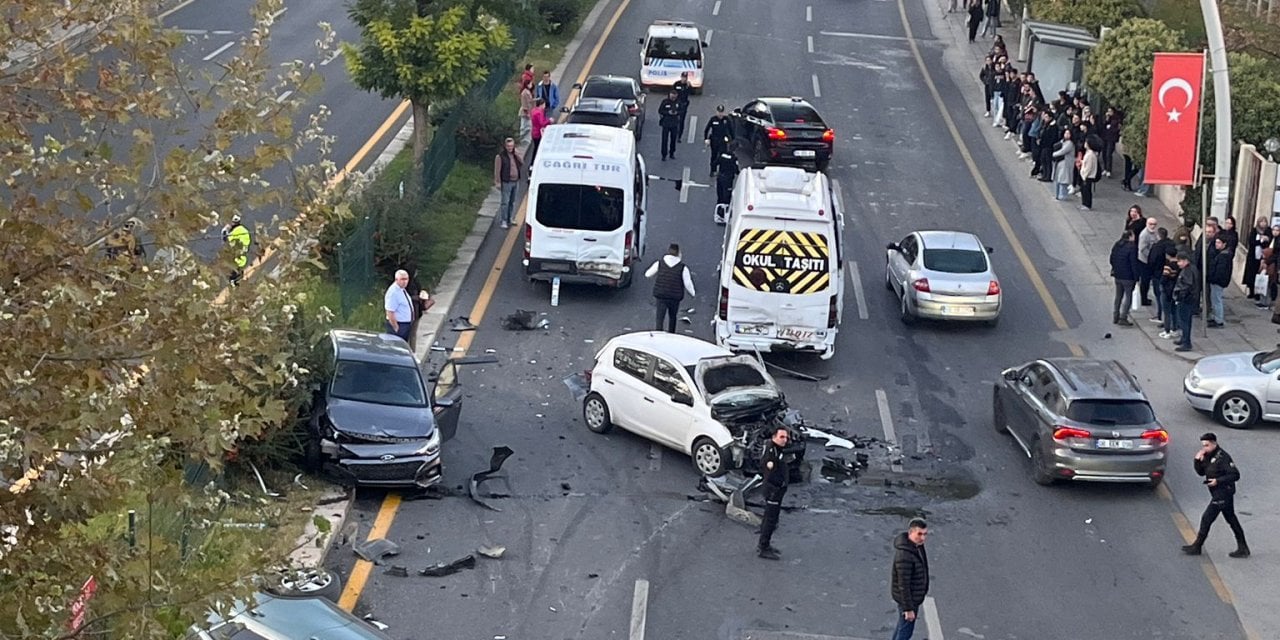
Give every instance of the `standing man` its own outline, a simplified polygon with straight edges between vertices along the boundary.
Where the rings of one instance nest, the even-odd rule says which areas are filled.
[[[531,136],[531,143],[528,150],[529,175],[531,175],[534,160],[540,144],[544,130],[551,122],[547,115],[545,100],[537,97],[534,102],[534,107],[530,114]]]
[[[503,149],[495,156],[494,167],[494,186],[500,190],[501,198],[499,212],[500,227],[507,230],[513,222],[514,208],[518,186],[523,170],[523,161],[515,146],[515,140],[509,137],[504,140]]]
[[[1230,285],[1233,268],[1234,252],[1227,250],[1227,240],[1219,234],[1214,240],[1215,250],[1210,253],[1207,277],[1210,293],[1210,309],[1205,315],[1209,328],[1220,328],[1224,326],[1224,296],[1226,287]]]
[[[907,531],[899,535],[894,542],[894,557],[891,582],[891,594],[897,605],[899,613],[892,640],[908,640],[912,637],[919,609],[923,604],[928,591],[929,579],[927,553],[924,545],[928,534],[927,524],[923,519],[913,518],[909,523]]]
[[[677,98],[677,102],[680,108],[680,120],[677,139],[683,138],[685,130],[685,125],[690,99],[692,92],[692,88],[688,81],[688,71],[681,72],[680,79],[673,84],[672,89],[676,94]]]
[[[1163,322],[1164,317],[1172,315],[1171,304],[1167,304],[1166,294],[1164,290],[1163,277],[1166,267],[1171,263],[1167,256],[1176,255],[1175,242],[1168,237],[1168,229],[1159,226],[1156,231],[1157,240],[1150,248],[1148,252],[1147,263],[1149,270],[1150,286],[1156,301],[1155,311],[1150,318],[1152,322]]]
[[[787,491],[789,480],[789,466],[784,454],[784,450],[788,443],[789,433],[785,427],[777,427],[772,435],[769,443],[765,445],[761,461],[761,470],[765,500],[765,507],[757,545],[757,554],[761,559],[780,560],[780,551],[771,545],[771,539],[777,527],[782,501]]]
[[[535,98],[540,98],[545,102],[547,111],[554,114],[560,105],[560,98],[557,85],[552,81],[550,71],[544,71],[542,75],[542,79],[535,89]]]
[[[982,36],[985,37],[989,32],[994,38],[997,34],[997,28],[1001,26],[1000,17],[1001,0],[987,0],[987,4],[986,13],[987,19],[983,29]]]
[[[1141,264],[1139,293],[1141,306],[1151,306],[1152,302],[1149,296],[1149,292],[1153,274],[1150,259],[1151,250],[1158,240],[1158,222],[1155,217],[1150,217],[1145,220],[1145,225],[1138,236],[1138,259]]]
[[[1138,257],[1138,250],[1131,231],[1126,230],[1118,241],[1112,246],[1110,257],[1111,274],[1115,283],[1115,292],[1113,302],[1113,324],[1124,326],[1132,326],[1129,315],[1134,287],[1141,274],[1141,267]]]
[[[662,130],[661,155],[664,161],[669,157],[673,159],[683,117],[677,96],[677,92],[673,89],[668,93],[668,97],[661,102],[658,109],[659,123]]]
[[[252,240],[250,232],[242,223],[240,215],[236,214],[232,218],[231,222],[222,228],[222,240],[230,246],[235,253],[234,261],[235,269],[231,274],[229,279],[232,285],[238,285],[247,267],[249,250]]]
[[[717,191],[717,202],[714,217],[716,223],[721,224],[725,223],[728,212],[735,180],[740,168],[735,155],[729,149],[725,148],[718,157],[714,158],[713,173],[717,175],[716,185]]]
[[[1210,491],[1211,499],[1202,516],[1198,533],[1193,543],[1182,547],[1183,552],[1189,555],[1200,555],[1211,526],[1221,513],[1234,534],[1238,549],[1228,554],[1231,558],[1246,558],[1251,555],[1242,527],[1234,510],[1234,497],[1240,474],[1230,455],[1219,447],[1214,433],[1210,432],[1201,436],[1201,448],[1194,457],[1194,467],[1197,474],[1206,478],[1203,482]]]
[[[1181,333],[1181,337],[1175,351],[1186,352],[1192,350],[1191,337],[1193,318],[1193,311],[1198,304],[1201,294],[1201,273],[1186,252],[1177,254],[1177,263],[1180,270],[1173,288],[1173,302],[1177,320],[1177,326]]]
[[[409,343],[412,336],[411,332],[415,314],[414,305],[407,290],[409,282],[409,273],[404,270],[396,270],[394,282],[389,286],[384,295],[384,307],[386,314],[385,331],[395,335]]]
[[[687,267],[681,260],[679,245],[674,243],[669,246],[668,253],[652,265],[645,273],[645,278],[654,278],[653,295],[656,307],[656,331],[664,331],[664,318],[669,321],[668,332],[675,333],[678,312],[680,304],[687,292],[689,296],[696,296],[690,272]]]
[[[710,175],[716,175],[718,166],[719,155],[729,150],[729,144],[732,134],[732,122],[725,114],[725,105],[718,105],[714,116],[709,119],[704,128],[704,144],[709,146],[711,155],[710,162]]]

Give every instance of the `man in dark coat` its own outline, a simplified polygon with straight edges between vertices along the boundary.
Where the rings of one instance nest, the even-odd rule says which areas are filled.
[[[1175,242],[1168,237],[1168,229],[1159,226],[1156,231],[1156,241],[1151,246],[1148,251],[1146,263],[1154,292],[1156,303],[1151,319],[1153,322],[1162,320],[1168,314],[1172,314],[1172,309],[1166,309],[1163,305],[1164,299],[1161,293],[1161,283],[1163,274],[1167,264],[1166,257],[1175,246]]]
[[[898,535],[894,541],[894,557],[891,580],[891,595],[897,605],[899,613],[892,640],[911,640],[919,610],[925,600],[929,585],[928,559],[924,544],[928,533],[927,523],[923,519],[913,518],[909,523],[907,531]]]
[[[658,108],[659,122],[662,131],[661,150],[661,159],[665,161],[669,157],[674,159],[679,132],[682,122],[683,115],[676,91],[671,90],[666,99],[662,100]]]
[[[1200,555],[1211,526],[1219,514],[1223,515],[1234,535],[1238,548],[1228,555],[1233,558],[1245,558],[1250,556],[1250,551],[1241,525],[1234,511],[1234,497],[1240,474],[1230,455],[1218,446],[1216,435],[1210,431],[1201,436],[1202,447],[1196,454],[1194,460],[1194,468],[1197,474],[1205,478],[1204,483],[1211,493],[1211,501],[1203,513],[1196,539],[1190,544],[1182,547],[1183,552],[1189,555]]]
[[[1180,270],[1173,291],[1173,301],[1181,337],[1175,351],[1185,352],[1192,350],[1191,337],[1193,321],[1193,311],[1198,304],[1201,294],[1201,272],[1192,261],[1191,256],[1186,253],[1180,253],[1177,257],[1177,263]]]
[[[780,560],[780,551],[772,545],[771,541],[778,524],[782,501],[787,491],[790,477],[790,468],[784,451],[789,441],[789,431],[784,427],[780,426],[775,428],[770,440],[765,446],[761,461],[762,486],[765,499],[765,507],[758,539],[757,554],[761,559]]]
[[[718,105],[713,116],[709,118],[704,128],[703,134],[704,142],[710,148],[710,175],[716,175],[719,156],[729,150],[729,145],[733,136],[732,123],[729,117],[725,115],[725,105]]]
[[[1208,326],[1212,328],[1220,328],[1224,326],[1224,300],[1225,290],[1231,283],[1234,259],[1234,252],[1227,250],[1227,240],[1220,235],[1214,239],[1215,249],[1210,255],[1206,279],[1209,285],[1210,293],[1209,297],[1210,309],[1205,315]]]
[[[1112,247],[1110,257],[1111,274],[1115,282],[1115,293],[1113,303],[1113,324],[1132,326],[1129,316],[1135,284],[1140,277],[1141,265],[1138,259],[1136,242],[1131,231],[1126,230],[1121,237]]]

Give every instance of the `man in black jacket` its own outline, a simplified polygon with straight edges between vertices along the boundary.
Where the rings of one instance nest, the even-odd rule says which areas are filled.
[[[1113,324],[1132,326],[1129,316],[1134,287],[1140,276],[1141,268],[1137,253],[1137,247],[1131,231],[1126,230],[1121,237],[1112,247],[1110,257],[1111,274],[1115,282],[1115,293],[1113,301]]]
[[[1240,474],[1230,455],[1219,447],[1214,433],[1208,432],[1201,437],[1202,448],[1195,454],[1194,467],[1197,474],[1205,478],[1204,483],[1210,491],[1211,499],[1202,516],[1198,533],[1193,543],[1182,547],[1183,552],[1189,555],[1200,555],[1211,526],[1221,513],[1233,532],[1238,548],[1228,555],[1233,558],[1244,558],[1250,556],[1250,551],[1246,541],[1242,527],[1234,511],[1234,497]]]
[[[898,535],[894,542],[894,556],[891,581],[891,595],[898,607],[899,613],[892,640],[911,640],[919,610],[924,602],[929,588],[929,579],[927,553],[924,545],[928,532],[927,524],[923,519],[915,518],[910,521],[907,531]]]
[[[679,244],[674,243],[669,246],[668,253],[652,265],[645,273],[645,278],[655,278],[653,292],[656,308],[656,331],[662,331],[666,320],[667,332],[675,333],[679,306],[686,293],[690,296],[696,295],[689,269],[681,260]]]
[[[770,542],[777,527],[782,503],[788,487],[790,472],[784,451],[789,441],[789,431],[784,427],[777,427],[765,447],[761,461],[761,471],[763,478],[763,488],[765,499],[765,507],[758,538],[757,553],[760,558],[775,560],[780,559],[780,552]]]
[[[1219,236],[1214,239],[1214,250],[1210,253],[1208,270],[1206,275],[1210,290],[1209,294],[1210,310],[1205,315],[1209,328],[1220,328],[1224,326],[1224,296],[1226,288],[1231,284],[1234,257],[1233,252],[1228,250],[1225,238]]]
[[[1181,332],[1181,337],[1175,351],[1185,352],[1191,350],[1191,336],[1193,320],[1193,313],[1201,295],[1201,275],[1199,270],[1193,262],[1190,255],[1186,253],[1179,253],[1177,257],[1178,266],[1180,270],[1173,291],[1173,302],[1177,320],[1177,327]]]
[[[1162,275],[1167,264],[1166,257],[1168,253],[1175,245],[1174,241],[1168,237],[1168,229],[1159,226],[1156,230],[1156,240],[1149,249],[1146,259],[1146,263],[1156,302],[1154,312],[1150,318],[1151,322],[1160,322],[1168,314],[1172,314],[1172,309],[1164,309],[1161,291]]]
[[[669,157],[674,159],[679,132],[682,125],[683,113],[677,97],[677,91],[671,90],[666,99],[662,100],[658,108],[659,122],[662,131],[661,150],[661,157],[664,161]]]
[[[714,116],[709,119],[704,128],[703,135],[705,144],[709,146],[711,155],[710,162],[710,175],[716,175],[719,156],[729,150],[729,144],[733,135],[732,128],[732,122],[725,114],[725,105],[718,105]]]

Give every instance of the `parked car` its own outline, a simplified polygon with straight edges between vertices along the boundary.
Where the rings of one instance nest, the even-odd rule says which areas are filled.
[[[1049,358],[1006,369],[993,389],[993,424],[998,433],[1008,433],[1031,460],[1033,480],[1045,486],[1060,480],[1149,483],[1154,488],[1164,479],[1169,433],[1158,423],[1148,400],[1135,378],[1118,361],[1078,358]]]
[[[1191,406],[1198,410],[1212,413],[1216,420],[1229,427],[1243,429],[1250,428],[1259,421],[1280,421],[1280,349],[1267,352],[1244,352],[1204,357],[1196,363],[1184,379],[1184,395]]]
[[[323,640],[391,640],[388,636],[368,623],[337,607],[334,603],[341,593],[341,585],[337,576],[328,570],[314,570],[295,582],[276,583],[254,594],[251,602],[234,602],[225,616],[211,612],[203,625],[193,626],[184,640],[292,640],[300,638]]]
[[[592,75],[587,78],[584,84],[580,85],[579,99],[621,99],[632,121],[631,129],[639,140],[642,135],[646,118],[646,93],[634,78],[615,75]]]
[[[994,327],[998,322],[1002,306],[1002,289],[988,257],[992,249],[983,245],[976,235],[964,231],[914,231],[899,242],[887,244],[886,251],[885,287],[899,296],[901,321],[909,325],[919,318],[955,321],[982,321]]]
[[[616,99],[589,98],[578,100],[573,107],[564,109],[568,114],[564,122],[568,123],[600,125],[630,130],[639,138],[635,128],[635,121],[628,112],[622,100]]]
[[[441,444],[455,436],[462,404],[461,389],[456,376],[457,365],[478,361],[452,359],[436,374],[430,387],[410,346],[395,335],[351,330],[331,330],[320,346],[319,360],[326,381],[316,391],[304,454],[308,469],[336,474],[341,479],[362,485],[427,487],[441,480]]]
[[[692,457],[695,469],[703,475],[715,477],[736,469],[755,474],[764,447],[777,427],[782,426],[786,403],[783,393],[758,359],[752,356],[734,355],[731,351],[700,339],[663,332],[637,332],[614,337],[596,355],[594,367],[589,371],[589,392],[582,403],[586,426],[595,433],[608,433],[615,425]],[[804,459],[804,436],[790,427],[791,443],[783,453]]]
[[[761,164],[776,163],[792,163],[813,164],[818,171],[825,171],[833,154],[835,134],[809,102],[800,97],[765,97],[755,99],[741,108],[734,108],[730,114],[736,147],[751,155],[753,161]]]

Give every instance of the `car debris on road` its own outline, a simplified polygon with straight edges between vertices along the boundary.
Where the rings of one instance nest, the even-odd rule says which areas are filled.
[[[479,491],[479,485],[483,482],[490,479],[501,470],[503,462],[515,452],[507,446],[494,447],[491,457],[489,469],[473,474],[468,485],[468,495],[473,501],[490,510],[501,512],[500,509],[484,501]],[[490,494],[483,496],[488,498],[507,497],[500,494]]]

